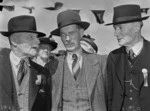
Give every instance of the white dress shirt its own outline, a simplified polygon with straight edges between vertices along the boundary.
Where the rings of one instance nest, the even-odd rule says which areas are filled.
[[[73,75],[72,69],[72,65],[73,61],[72,57],[73,53],[67,53],[67,62],[70,70]],[[79,52],[77,52],[73,54],[76,54],[78,57],[78,59],[79,63],[81,69],[82,67],[82,60],[83,62],[82,54]]]
[[[127,53],[131,48],[133,50],[134,54],[135,57],[139,55],[143,47],[143,41],[144,43],[143,39],[140,41],[132,47],[127,49]]]

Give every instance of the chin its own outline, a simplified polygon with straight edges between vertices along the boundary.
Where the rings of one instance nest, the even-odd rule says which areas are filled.
[[[44,59],[46,59],[50,57],[47,55],[43,56],[40,57]]]
[[[29,55],[34,56],[38,55],[37,54],[37,51],[31,51],[31,53],[29,53]]]
[[[124,46],[124,43],[122,42],[118,42],[118,43],[120,46]]]

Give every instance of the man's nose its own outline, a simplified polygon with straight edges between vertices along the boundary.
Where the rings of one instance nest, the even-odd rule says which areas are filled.
[[[66,36],[66,41],[69,41],[70,39],[69,35]]]
[[[36,44],[38,44],[39,46],[40,42],[40,41],[37,37],[35,40]]]
[[[119,29],[116,28],[115,32],[114,33],[115,36],[118,36],[120,32],[119,33]]]

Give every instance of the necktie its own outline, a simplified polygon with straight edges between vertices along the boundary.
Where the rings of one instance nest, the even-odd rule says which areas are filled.
[[[75,54],[72,55],[73,60],[72,67],[72,71],[73,73],[75,81],[76,80],[80,71],[80,67],[77,55]]]
[[[26,60],[20,60],[20,65],[17,76],[17,80],[19,85],[20,85],[22,81],[24,76],[27,72],[27,68],[26,70],[27,66],[26,68],[27,65],[25,61]]]
[[[128,58],[131,63],[132,64],[133,64],[135,56],[134,58],[134,54],[135,55],[132,49],[130,49],[128,54]]]

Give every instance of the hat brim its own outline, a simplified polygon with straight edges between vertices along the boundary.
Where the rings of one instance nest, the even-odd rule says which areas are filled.
[[[14,33],[25,32],[29,32],[38,34],[38,37],[42,37],[46,36],[46,34],[41,32],[33,31],[26,31],[22,30],[24,31],[15,31],[11,32],[1,31],[0,33],[5,36],[8,37],[12,34]]]
[[[98,51],[98,47],[97,46],[93,41],[86,38],[81,38],[81,41],[84,41],[91,45],[96,52]]]
[[[44,41],[39,44],[46,44],[50,45],[51,49],[52,47],[51,51],[55,50],[56,49],[58,44],[54,41]]]
[[[145,16],[147,17],[143,17],[139,19],[135,19],[124,21],[115,22],[111,23],[105,24],[105,26],[112,25],[122,24],[127,23],[139,21],[145,20],[149,18],[149,16]]]
[[[60,36],[60,29],[63,27],[74,24],[80,25],[85,31],[89,26],[91,24],[87,22],[77,22],[73,23],[67,24],[52,31],[51,30],[51,35]]]

